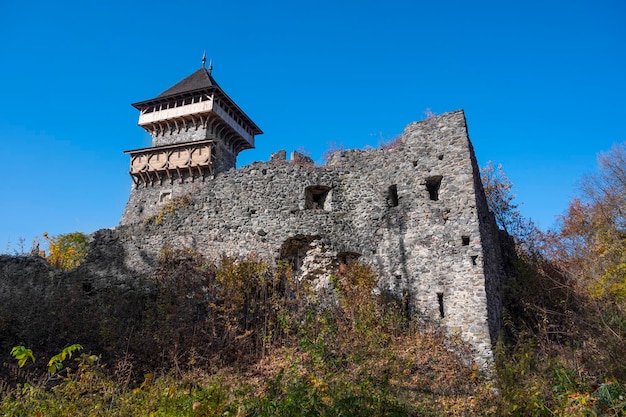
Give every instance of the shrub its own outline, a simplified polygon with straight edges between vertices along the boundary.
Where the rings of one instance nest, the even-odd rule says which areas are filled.
[[[87,236],[79,232],[73,232],[75,233],[63,234],[53,237],[49,236],[47,232],[42,235],[48,242],[48,249],[49,253],[46,257],[44,252],[43,254],[49,264],[57,268],[64,270],[72,269],[80,265],[87,255],[88,243]]]

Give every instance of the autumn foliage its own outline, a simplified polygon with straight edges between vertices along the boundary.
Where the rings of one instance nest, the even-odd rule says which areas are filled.
[[[77,267],[86,257],[88,246],[88,241],[86,236],[82,233],[78,232],[63,234],[56,236],[51,236],[47,233],[42,234],[48,243],[48,254],[42,253],[46,260],[54,267],[64,270],[68,270]]]
[[[597,174],[584,177],[581,188],[582,195],[571,202],[567,212],[562,218],[562,227],[552,235],[556,242],[550,253],[551,258],[569,273],[579,278],[594,297],[604,299],[626,312],[626,143],[614,146],[610,151],[601,154],[598,158],[599,169]]]
[[[626,416],[626,173],[626,143],[600,156],[598,173],[585,178],[578,197],[571,202],[557,229],[544,233],[519,212],[511,182],[500,167],[489,163],[482,171],[487,200],[500,228],[509,233],[502,243],[506,280],[502,283],[503,323],[492,374],[483,374],[473,366],[463,344],[408,311],[404,302],[387,298],[375,290],[378,277],[372,269],[358,263],[340,266],[330,277],[328,293],[316,294],[308,280],[297,276],[287,263],[269,264],[254,258],[210,261],[194,249],[163,247],[156,263],[156,271],[135,286],[111,287],[99,291],[91,287],[79,269],[60,274],[65,277],[13,304],[10,298],[0,305],[0,332],[5,340],[15,340],[12,358],[0,355],[0,415],[214,416],[467,416]],[[64,270],[78,266],[86,254],[87,238],[80,233],[50,237],[44,234],[49,244],[48,262]],[[88,353],[75,358],[52,356],[65,369],[52,375],[33,357],[49,357],[60,348],[79,341]],[[50,303],[37,298],[44,293],[50,295]],[[175,210],[181,199],[165,209]],[[38,371],[47,375],[42,384]]]
[[[626,371],[626,231],[626,143],[599,155],[597,172],[582,179],[579,195],[571,201],[556,228],[547,232],[540,230],[518,210],[512,184],[499,166],[495,168],[490,162],[483,170],[483,181],[490,209],[494,214],[499,226],[511,236],[514,248],[506,257],[507,281],[503,284],[504,327],[498,349],[498,380],[503,399],[509,403],[512,415],[624,415],[626,411],[625,389]]]

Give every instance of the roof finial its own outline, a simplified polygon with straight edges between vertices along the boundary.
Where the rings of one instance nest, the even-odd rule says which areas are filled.
[[[206,58],[206,51],[205,49],[203,54],[202,61],[202,68],[205,68]]]
[[[211,75],[213,67],[212,62],[212,58],[210,58],[208,71],[209,75]]]

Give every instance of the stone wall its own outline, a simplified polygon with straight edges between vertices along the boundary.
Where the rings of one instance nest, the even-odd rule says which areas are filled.
[[[48,357],[59,352],[63,347],[76,343],[82,344],[87,351],[96,352],[110,359],[130,346],[126,339],[141,323],[146,303],[153,295],[145,271],[138,273],[128,270],[125,266],[124,249],[115,230],[99,230],[92,235],[87,259],[78,267],[69,271],[56,270],[43,259],[36,256],[14,256],[0,255],[0,358],[8,360],[11,347],[18,345],[24,345],[32,349],[37,357]],[[0,360],[0,381],[9,377],[7,370],[2,367],[7,364]],[[133,349],[138,354],[142,352],[143,345]]]
[[[346,262],[357,257],[380,272],[379,289],[409,300],[412,310],[470,344],[476,353],[475,360],[482,367],[492,362],[492,343],[497,336],[501,306],[499,294],[502,271],[495,223],[487,208],[478,168],[462,110],[407,125],[400,141],[387,149],[353,150],[335,153],[323,167],[275,157],[269,162],[257,162],[243,168],[219,173],[213,179],[133,189],[116,236],[123,249],[125,268],[139,272],[149,270],[163,245],[192,247],[212,259],[227,255],[237,257],[252,255],[271,261],[287,258],[302,274],[311,270],[311,265]],[[174,198],[188,195],[190,202],[164,218],[163,222],[145,222],[146,218],[157,214],[169,203],[163,197],[164,191]]]

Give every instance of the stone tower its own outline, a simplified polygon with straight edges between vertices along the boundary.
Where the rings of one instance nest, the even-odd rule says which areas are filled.
[[[216,174],[236,167],[236,156],[243,150],[253,148],[255,136],[263,133],[258,127],[220,87],[212,76],[212,65],[207,69],[203,58],[202,67],[154,98],[132,104],[140,113],[138,124],[152,135],[152,147],[125,151],[130,157],[130,174],[134,183],[129,205],[132,204],[134,194],[146,194],[141,189],[152,188],[147,194],[156,196],[155,200],[134,208],[149,216],[156,209],[159,203],[164,203],[180,192],[181,185],[205,180]],[[127,207],[121,223],[125,222]]]
[[[212,66],[205,68],[204,63],[201,68],[154,98],[132,104],[140,113],[138,124],[152,135],[152,148],[127,151],[131,156],[131,174],[137,183],[147,183],[159,181],[162,173],[169,177],[176,176],[179,180],[183,178],[178,171],[174,174],[177,167],[183,170],[187,169],[192,178],[196,170],[200,175],[205,169],[214,173],[224,171],[235,167],[238,153],[246,149],[254,148],[254,136],[263,133],[257,126],[220,87],[212,76]],[[172,159],[172,155],[179,152],[189,159],[183,160]],[[211,157],[208,161],[204,150],[211,150]],[[159,156],[169,156],[166,161]]]

